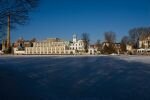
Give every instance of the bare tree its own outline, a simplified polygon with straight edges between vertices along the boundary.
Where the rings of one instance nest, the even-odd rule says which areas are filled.
[[[116,37],[115,32],[110,32],[112,31],[108,32],[105,32],[104,35],[105,41],[110,43],[114,43],[116,39]]]
[[[126,52],[126,45],[127,45],[129,41],[129,37],[128,36],[124,36],[123,38],[122,36],[121,43],[121,50],[122,52]]]
[[[88,52],[89,42],[90,42],[89,35],[88,33],[82,33],[82,37],[81,35],[84,45],[84,48],[85,52]]]
[[[140,27],[138,28],[134,28],[130,30],[129,31],[129,37],[130,41],[132,44],[134,48],[138,48],[138,43],[140,39],[144,39],[148,36],[150,36],[150,27]]]
[[[29,10],[30,12],[33,8],[37,7],[39,0],[0,0],[0,6],[1,4],[0,9],[0,25],[6,25],[7,27],[8,17],[10,17],[10,22],[12,27],[14,24],[18,24],[21,25],[25,23],[28,18],[29,14]]]
[[[141,34],[140,29],[136,28],[132,28],[134,29],[129,30],[129,35],[130,41],[135,49],[136,48],[138,47],[138,42],[142,33]]]
[[[32,11],[33,8],[37,7],[39,0],[0,0],[0,30],[2,31],[3,28],[7,29],[7,45],[9,48],[10,44],[10,29],[15,27],[17,25],[24,25],[28,19],[29,17],[29,12]],[[4,33],[6,33],[5,31]],[[1,33],[2,35],[2,32]]]
[[[102,49],[103,49],[102,52],[106,54],[116,53],[115,46],[115,44],[114,44],[116,40],[116,37],[115,32],[109,31],[111,32],[105,32],[104,34],[105,42],[102,44],[104,45]]]
[[[96,43],[97,51],[101,51],[101,41],[99,40],[98,39]]]

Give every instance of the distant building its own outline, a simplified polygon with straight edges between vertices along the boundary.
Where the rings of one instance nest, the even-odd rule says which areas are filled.
[[[83,40],[79,39],[77,39],[77,37],[74,33],[72,41],[66,41],[62,39],[58,38],[50,38],[40,41],[36,41],[35,39],[29,40],[25,40],[22,38],[19,39],[15,42],[13,46],[14,47],[13,51],[14,49],[14,54],[18,54],[35,55],[55,55],[72,54],[83,54],[85,50],[84,48],[84,44]],[[88,52],[89,50],[88,54],[97,54],[99,53],[100,55],[100,50],[98,53],[97,50],[99,48],[95,46],[97,45],[90,45],[88,49],[89,49]]]
[[[134,50],[132,45],[131,44],[127,44],[126,47],[127,53],[130,53],[128,54],[133,53],[133,49]]]
[[[68,42],[70,41],[65,41],[61,39],[57,38],[50,38],[42,41],[34,42],[32,47],[25,47],[25,54],[78,54],[83,52],[84,50],[84,45],[83,40],[78,40],[76,35],[74,33],[72,41]]]
[[[70,50],[74,52],[75,50],[76,53],[80,53],[84,51],[84,44],[83,40],[79,39],[81,40],[78,40],[76,34],[73,35],[73,40],[70,44]]]
[[[18,48],[14,48],[13,51],[15,55],[21,55],[25,54],[25,50],[19,50]]]
[[[15,48],[24,49],[26,47],[32,47],[34,42],[36,42],[36,39],[32,38],[34,39],[29,40],[25,40],[22,38],[18,39],[14,44],[13,47]]]
[[[69,42],[63,40],[58,38],[51,38],[41,41],[35,42],[33,43],[33,47],[26,47],[25,50],[25,54],[70,54],[69,48],[68,45],[69,47]]]
[[[119,43],[114,43],[115,48],[121,48],[121,44]]]
[[[137,53],[142,54],[150,54],[150,36],[146,37],[143,37],[139,39],[139,49],[137,49]]]
[[[93,55],[97,54],[98,52],[97,51],[97,47],[94,45],[90,45],[88,50],[88,54]]]
[[[150,48],[150,36],[147,37],[143,38],[142,37],[139,41],[139,48],[146,49]]]
[[[109,47],[110,43],[111,42],[103,42],[102,45],[102,50],[105,46]]]
[[[25,48],[30,47],[32,47],[34,42],[35,42],[35,39],[29,40],[25,40],[22,38],[18,39],[13,45],[14,50],[13,48],[14,54],[25,54]]]

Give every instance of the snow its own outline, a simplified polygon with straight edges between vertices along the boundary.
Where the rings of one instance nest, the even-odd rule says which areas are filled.
[[[127,56],[123,55],[117,56],[118,55],[102,56],[32,56],[27,56],[21,55],[17,56],[9,55],[0,56],[0,99],[3,100],[62,100],[150,100],[150,58],[149,56]]]
[[[131,55],[125,56],[124,55],[116,57],[122,60],[124,60],[130,62],[138,62],[150,64],[150,56],[141,56],[137,55],[131,56],[133,55],[129,56]]]

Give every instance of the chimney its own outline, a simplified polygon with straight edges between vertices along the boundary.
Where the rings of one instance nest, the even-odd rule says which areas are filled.
[[[7,33],[7,50],[9,48],[11,43],[10,42],[10,15],[8,15],[8,20]]]

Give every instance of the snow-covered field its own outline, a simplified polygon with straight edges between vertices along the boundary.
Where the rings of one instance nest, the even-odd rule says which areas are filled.
[[[146,56],[106,56],[101,56],[0,56],[0,100],[150,100],[150,57]]]
[[[129,55],[127,56],[124,55],[120,56],[115,56],[118,58],[122,60],[124,60],[130,62],[138,62],[150,64],[150,56],[144,56],[132,55],[134,56]]]
[[[72,57],[103,57],[101,56],[113,57],[119,59],[124,60],[128,62],[138,62],[150,64],[150,56],[146,56],[136,55],[118,55],[120,56],[116,55],[111,56],[113,55],[108,56],[110,55],[2,55],[0,56],[1,60],[3,58],[11,58],[9,57],[17,58],[15,57],[19,58],[18,57],[24,58],[23,57],[25,58],[28,57],[26,58],[31,57],[53,57],[57,58],[55,57],[59,58]]]

